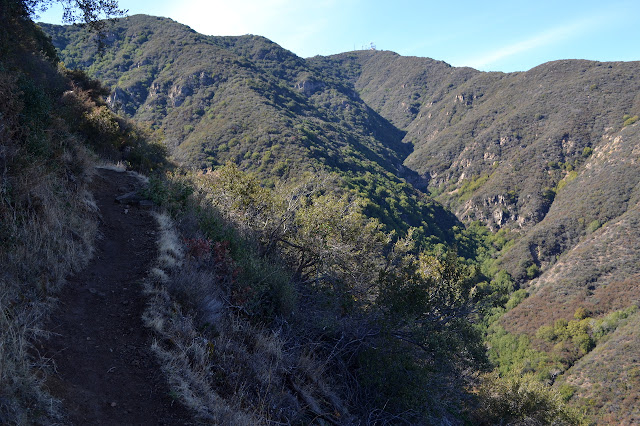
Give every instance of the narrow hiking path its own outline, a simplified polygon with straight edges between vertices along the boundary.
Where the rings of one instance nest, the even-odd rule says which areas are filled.
[[[150,349],[151,333],[144,328],[141,317],[145,304],[141,283],[156,255],[156,223],[148,210],[115,202],[116,197],[138,189],[141,184],[136,177],[128,173],[99,169],[93,181],[93,193],[100,211],[101,220],[94,258],[85,270],[71,278],[59,297],[59,303],[46,329],[55,334],[43,344],[42,351],[55,362],[56,371],[48,379],[46,383],[52,394],[61,400],[68,423],[77,425],[100,424],[136,425],[149,424],[167,424],[176,425],[192,423],[186,410],[172,398]]]

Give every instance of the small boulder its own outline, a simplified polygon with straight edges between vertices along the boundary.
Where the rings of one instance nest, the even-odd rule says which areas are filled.
[[[117,197],[116,197],[115,201],[121,204],[125,204],[132,205],[139,204],[139,203],[143,198],[137,191],[133,191]]]

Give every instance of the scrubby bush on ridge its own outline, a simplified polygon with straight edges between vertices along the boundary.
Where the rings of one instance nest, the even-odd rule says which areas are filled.
[[[171,173],[151,186],[159,204],[169,206],[182,238],[184,260],[158,274],[150,291],[163,308],[146,319],[164,337],[155,348],[165,362],[181,353],[180,345],[201,344],[201,352],[208,348],[209,354],[192,365],[187,386],[178,369],[170,367],[183,399],[204,417],[223,418],[229,412],[287,422],[334,411],[334,422],[347,422],[347,416],[385,421],[399,415],[409,422],[433,421],[446,415],[446,409],[461,415],[459,400],[473,381],[463,377],[462,370],[479,366],[484,356],[480,335],[470,322],[478,312],[474,304],[478,300],[470,268],[461,264],[452,252],[443,257],[415,253],[411,236],[401,239],[385,236],[375,223],[359,214],[357,204],[324,192],[321,184],[305,182],[268,189],[259,185],[257,179],[229,163],[216,171],[183,175]],[[311,356],[317,374],[305,392],[300,386],[307,380],[296,373],[288,380],[273,374],[271,383],[279,383],[289,402],[277,413],[262,411],[250,402],[274,397],[265,388],[249,386],[242,399],[232,398],[220,390],[223,383],[206,379],[216,371],[217,360],[227,359],[226,350],[241,351],[236,357],[260,357],[253,349],[231,349],[230,342],[239,337],[236,326],[276,345],[288,372],[298,370],[293,366]],[[175,343],[171,329],[176,321],[189,329],[189,342]],[[240,378],[258,374],[250,368],[235,370]],[[208,246],[197,256],[191,244],[195,241]],[[196,396],[205,385],[218,399],[207,400],[208,391]],[[327,214],[334,219],[325,221],[306,221]],[[349,229],[364,231],[353,240]],[[309,404],[305,410],[292,402],[297,400]],[[323,394],[328,386],[335,388],[332,396]],[[353,262],[366,257],[369,262]]]

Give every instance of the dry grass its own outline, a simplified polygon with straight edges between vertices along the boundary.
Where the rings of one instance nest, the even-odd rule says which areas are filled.
[[[5,198],[0,209],[1,220],[6,238],[0,246],[0,355],[0,423],[30,424],[37,423],[47,423],[58,416],[58,403],[41,389],[43,367],[46,362],[34,349],[32,343],[46,334],[40,328],[53,305],[56,292],[64,282],[65,277],[84,266],[92,255],[94,238],[96,233],[96,205],[86,187],[90,176],[79,177],[72,183],[63,175],[47,170],[40,165],[35,165],[16,176],[3,175],[3,185],[10,185],[20,199],[10,205]],[[76,146],[75,160],[83,170],[91,170],[89,156],[83,156],[82,147]]]
[[[173,226],[171,218],[165,214],[156,214],[156,219],[160,229],[158,244],[158,248],[159,256],[157,261],[159,270],[169,270],[180,265],[184,259],[184,252],[183,247],[179,239],[177,232]]]
[[[127,171],[127,167],[126,166],[122,161],[119,161],[114,163],[112,162],[102,162],[97,165],[96,168],[104,169],[122,173]]]
[[[20,87],[17,75],[0,70],[0,424],[49,424],[59,419],[59,404],[42,388],[47,362],[36,350],[33,343],[47,334],[41,328],[55,301],[55,295],[67,276],[83,267],[92,255],[96,228],[97,207],[87,188],[93,172],[94,161],[77,137],[71,134],[65,122],[50,114],[47,108],[47,94],[34,83],[24,83],[26,89]]]
[[[313,352],[289,342],[285,332],[265,329],[249,322],[242,314],[242,310],[230,303],[231,297],[224,283],[226,279],[212,262],[203,262],[190,256],[178,237],[178,232],[166,215],[157,215],[160,230],[158,262],[146,284],[149,301],[144,317],[146,325],[156,332],[157,337],[153,346],[174,394],[203,421],[219,424],[234,424],[309,423],[319,419],[334,423],[348,422],[349,412],[326,380],[325,365],[314,357]]]

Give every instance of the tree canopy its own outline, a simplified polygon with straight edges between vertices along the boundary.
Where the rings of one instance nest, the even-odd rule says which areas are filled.
[[[103,28],[104,23],[100,23],[100,20],[114,18],[124,15],[126,11],[119,8],[117,0],[21,0],[17,2],[21,4],[30,17],[36,17],[38,12],[43,12],[56,3],[62,4],[63,8],[63,21],[66,23],[84,23],[95,29],[99,29]]]
[[[70,24],[79,24],[88,26],[90,30],[98,34],[98,42],[101,42],[105,28],[110,19],[124,16],[127,11],[119,8],[117,0],[0,0],[0,20],[4,27],[0,34],[0,40],[4,39],[12,34],[15,35],[20,33],[19,28],[33,23],[32,20],[38,19],[38,13],[45,11],[58,2],[63,8],[63,22]]]

